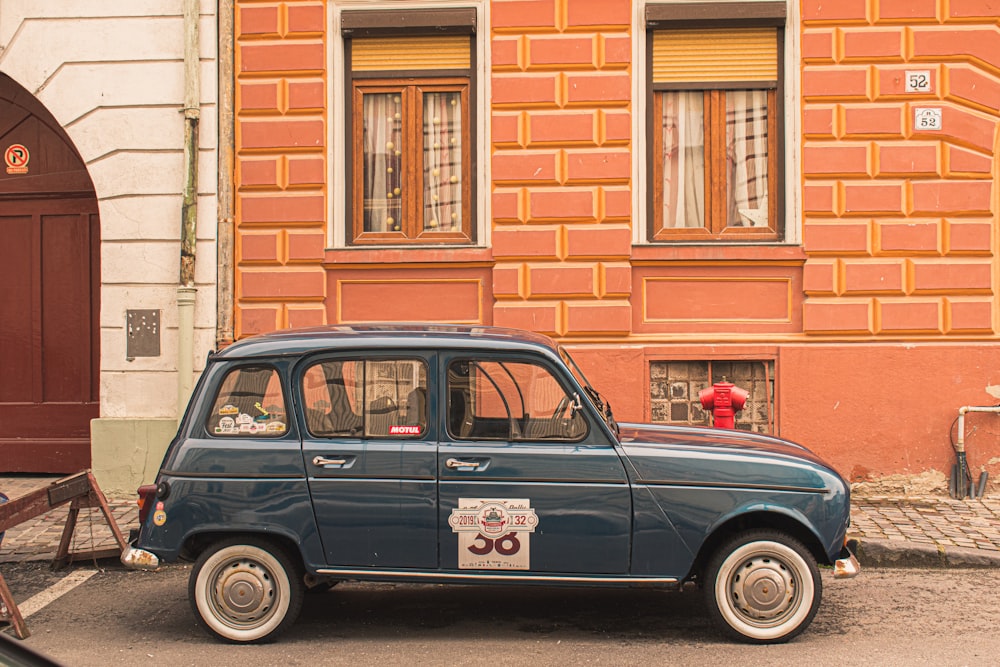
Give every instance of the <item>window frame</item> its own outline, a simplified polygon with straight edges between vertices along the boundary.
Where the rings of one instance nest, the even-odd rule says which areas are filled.
[[[468,116],[471,82],[466,78],[433,77],[425,78],[413,76],[402,79],[354,77],[350,91],[352,100],[350,119],[353,130],[351,142],[353,161],[350,169],[352,185],[349,201],[361,201],[359,206],[352,206],[352,243],[360,245],[385,244],[472,243],[474,236],[472,210],[473,178],[471,172],[472,123]],[[354,151],[353,147],[363,145],[364,123],[352,121],[363,116],[364,94],[398,93],[403,98],[402,145],[410,147],[401,156],[403,164],[407,168],[402,176],[405,191],[417,192],[402,209],[400,231],[365,231],[364,174],[364,155],[362,151]],[[467,111],[462,117],[461,142],[461,206],[462,230],[445,232],[429,231],[423,225],[425,167],[422,134],[424,93],[460,93],[462,108]]]
[[[381,10],[345,10],[340,13],[340,29],[343,45],[343,94],[344,124],[343,131],[345,176],[351,180],[344,187],[343,229],[345,247],[398,246],[423,247],[442,245],[478,245],[477,194],[479,177],[477,128],[481,119],[478,104],[477,9],[472,7],[439,7],[426,9]],[[365,232],[363,228],[364,214],[363,153],[355,142],[364,129],[355,121],[360,113],[358,88],[380,83],[391,83],[399,88],[416,84],[418,80],[423,87],[463,85],[462,172],[462,232],[422,232],[413,237],[404,236],[404,229],[422,227],[423,160],[420,161],[420,204],[411,206],[418,218],[403,221],[400,232]],[[469,68],[392,71],[382,70],[354,71],[352,67],[353,40],[357,38],[412,37],[449,34],[468,35]],[[419,151],[415,142],[410,152],[422,154],[422,140]],[[422,114],[422,106],[416,113]]]
[[[652,139],[646,143],[647,212],[646,241],[653,244],[681,243],[784,242],[786,237],[785,184],[785,131],[785,32],[787,9],[785,2],[766,1],[741,4],[722,2],[651,4],[645,6],[646,37],[645,44],[646,136]],[[677,83],[653,83],[654,34],[659,30],[739,29],[740,28],[776,28],[777,78],[774,82],[740,81]],[[768,228],[727,227],[726,212],[728,199],[725,195],[714,197],[712,186],[725,171],[725,160],[711,161],[709,151],[723,156],[726,142],[725,91],[767,90],[768,108]],[[705,226],[697,228],[669,228],[663,226],[663,190],[661,185],[663,173],[662,92],[703,91],[705,98]]]
[[[689,374],[681,377],[663,376],[658,382],[668,389],[677,382],[685,383],[691,388],[699,385],[704,389],[711,388],[715,382],[726,380],[749,392],[748,405],[736,415],[736,431],[780,435],[777,395],[778,362],[775,356],[766,355],[710,358],[696,357],[656,357],[648,359],[646,364],[647,394],[649,405],[648,421],[652,424],[711,427],[713,422],[712,412],[701,407],[698,393],[692,393],[681,401],[654,397],[653,386],[657,383],[654,377],[653,366],[660,365],[668,368],[676,364],[706,364],[706,375],[693,378]],[[689,410],[687,420],[670,419],[656,420],[654,403],[672,403],[682,402],[702,414],[702,420],[692,419],[693,412]],[[763,397],[754,391],[757,387],[751,386],[748,390],[746,378],[734,377],[733,366],[745,364],[751,367],[758,365],[763,366],[763,377],[762,381]],[[766,407],[766,419],[762,421],[749,414],[761,403]],[[718,370],[719,366],[730,368],[730,372]],[[754,428],[755,424],[765,428]]]

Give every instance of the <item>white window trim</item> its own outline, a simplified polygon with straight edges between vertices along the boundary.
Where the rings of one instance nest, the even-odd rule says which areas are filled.
[[[801,200],[801,112],[799,55],[800,51],[799,27],[800,15],[798,2],[786,0],[787,14],[784,36],[784,133],[785,147],[784,182],[784,232],[782,241],[741,242],[733,245],[796,246],[801,244],[802,217]],[[682,4],[677,2],[637,2],[633,3],[633,29],[632,58],[633,66],[632,95],[633,106],[632,129],[633,143],[632,180],[635,185],[632,192],[632,223],[633,245],[664,245],[664,242],[652,242],[648,236],[646,222],[654,212],[648,209],[646,193],[650,185],[646,155],[649,138],[646,137],[647,87],[645,7],[650,4]],[[729,245],[724,241],[670,242],[670,246],[683,245]],[[717,0],[744,3],[768,0]]]
[[[330,88],[327,93],[329,106],[328,151],[328,238],[332,240],[332,247],[338,249],[358,247],[348,245],[345,215],[346,188],[350,187],[344,142],[346,97],[344,67],[344,40],[339,26],[342,12],[346,10],[395,10],[470,7],[476,8],[476,85],[477,107],[474,121],[477,132],[476,159],[477,168],[475,173],[477,198],[472,204],[475,208],[477,242],[473,245],[457,244],[453,247],[488,247],[490,243],[490,193],[488,175],[489,167],[487,147],[491,145],[489,62],[490,52],[488,41],[490,30],[489,2],[485,0],[437,0],[430,2],[416,0],[338,0],[329,6],[327,70]],[[445,245],[425,246],[408,244],[404,246],[362,246],[369,250],[387,247],[403,247],[410,249],[452,247]]]

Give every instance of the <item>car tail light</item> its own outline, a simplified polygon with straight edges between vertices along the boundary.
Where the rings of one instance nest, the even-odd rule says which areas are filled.
[[[145,524],[147,518],[155,505],[156,499],[157,485],[141,485],[137,490],[138,496],[137,503],[139,510],[139,525],[141,526]]]

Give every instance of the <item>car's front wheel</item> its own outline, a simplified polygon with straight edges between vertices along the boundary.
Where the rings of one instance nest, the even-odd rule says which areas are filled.
[[[189,580],[189,598],[200,625],[211,633],[227,641],[243,643],[259,642],[274,638],[294,622],[301,609],[304,586],[299,572],[287,554],[278,546],[268,541],[243,538],[232,538],[214,544],[198,558]]]
[[[778,643],[788,641],[806,629],[816,614],[821,598],[822,583],[815,560],[799,541],[777,531],[759,530],[742,533],[727,542],[710,558],[706,572],[704,591],[710,614],[715,622],[734,638],[753,643]]]

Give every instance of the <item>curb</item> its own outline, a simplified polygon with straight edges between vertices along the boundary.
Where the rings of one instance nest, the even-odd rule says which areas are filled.
[[[895,568],[979,568],[1000,567],[1000,551],[930,544],[923,544],[900,540],[858,539],[856,556],[863,567]]]

